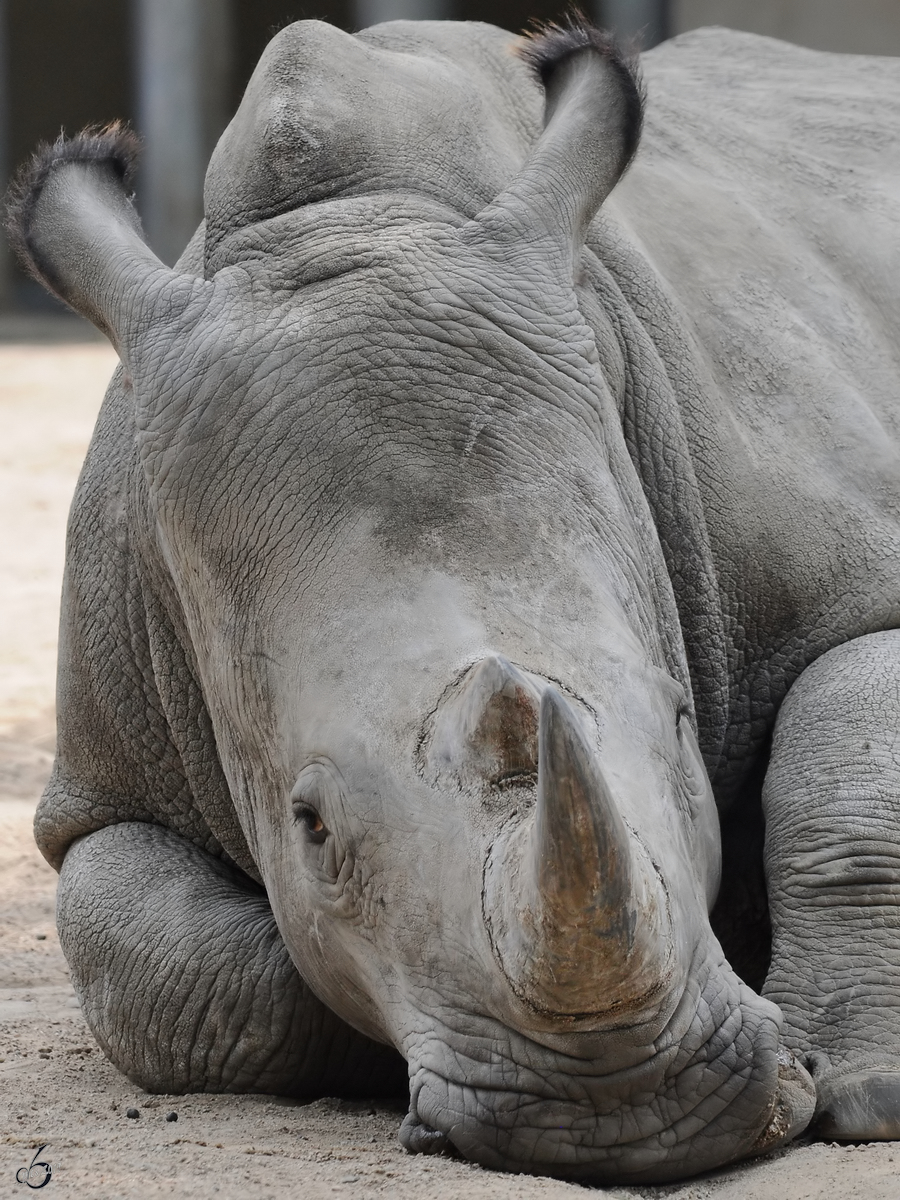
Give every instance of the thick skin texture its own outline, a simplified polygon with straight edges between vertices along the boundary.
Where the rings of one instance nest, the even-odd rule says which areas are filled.
[[[779,714],[763,796],[766,820],[766,868],[772,895],[773,953],[764,991],[785,1013],[792,1048],[806,1054],[817,1088],[820,1132],[827,1137],[900,1139],[900,1003],[900,630],[861,637],[820,657],[793,687]]]
[[[58,761],[35,825],[42,850],[62,872],[60,930],[86,1014],[111,1059],[150,1090],[275,1089],[293,1094],[391,1088],[405,1058],[411,1103],[400,1137],[411,1151],[456,1150],[485,1165],[597,1182],[669,1181],[781,1143],[816,1119],[830,1137],[900,1134],[897,716],[900,606],[900,282],[897,278],[900,62],[827,56],[724,30],[687,35],[646,55],[647,123],[634,165],[617,185],[636,136],[636,90],[606,41],[580,32],[533,54],[547,94],[505,33],[487,26],[397,22],[352,36],[309,21],[284,29],[269,47],[207,173],[206,224],[173,272],[143,246],[112,139],[32,175],[18,206],[19,239],[33,271],[108,332],[124,361],[108,395],[73,507],[63,610]],[[879,1027],[877,1055],[861,1031]]]

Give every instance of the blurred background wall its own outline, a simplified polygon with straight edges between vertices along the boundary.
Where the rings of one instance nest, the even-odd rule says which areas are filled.
[[[399,18],[484,20],[516,31],[532,18],[552,19],[567,10],[566,0],[317,0],[145,0],[0,0],[0,176],[4,181],[39,141],[118,118],[133,123],[145,140],[138,197],[149,240],[164,260],[174,262],[201,217],[203,173],[212,147],[227,122],[267,41],[277,29],[295,19],[318,16],[351,31],[379,21]],[[646,48],[668,36],[705,24],[728,25],[828,50],[900,55],[900,0],[595,0],[582,3],[598,21]],[[0,307],[9,310],[43,309],[52,302],[10,262],[0,242]]]
[[[900,55],[900,0],[671,0],[671,24],[673,33],[714,24],[762,34],[824,50],[873,55]]]

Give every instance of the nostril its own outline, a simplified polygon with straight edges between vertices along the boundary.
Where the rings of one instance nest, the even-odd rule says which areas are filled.
[[[433,1155],[453,1152],[453,1147],[447,1135],[422,1123],[414,1112],[410,1111],[403,1120],[399,1133],[399,1139],[402,1146],[408,1153]]]

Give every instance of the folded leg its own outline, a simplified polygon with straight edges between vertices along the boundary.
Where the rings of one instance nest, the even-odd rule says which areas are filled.
[[[794,684],[779,714],[763,797],[766,820],[766,863],[773,931],[773,958],[764,991],[785,1013],[787,1045],[804,1058],[817,1086],[816,1130],[823,1136],[861,1140],[900,1138],[900,630],[860,637],[820,657]]]
[[[151,1092],[181,1093],[192,1091],[267,1092],[287,1095],[403,1093],[406,1085],[406,1064],[393,1050],[370,1041],[340,1020],[311,993],[289,959],[263,891],[244,874],[161,826],[131,822],[106,827],[75,842],[67,852],[61,872],[58,902],[60,938],[86,1019],[106,1054],[132,1081]]]

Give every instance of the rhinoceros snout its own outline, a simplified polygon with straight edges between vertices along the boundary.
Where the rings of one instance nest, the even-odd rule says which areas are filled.
[[[671,920],[666,889],[647,853],[630,831],[608,784],[593,739],[590,718],[546,679],[519,668],[497,653],[473,665],[441,702],[426,740],[424,771],[435,785],[447,780],[475,793],[515,786],[519,796],[513,823],[496,838],[484,870],[484,918],[496,958],[517,1000],[546,1017],[628,1010],[654,1003],[670,981]]]
[[[668,1182],[772,1149],[801,1134],[814,1114],[815,1089],[806,1071],[780,1043],[779,1020],[771,1005],[748,990],[729,970],[709,972],[713,958],[698,966],[711,991],[689,987],[666,1032],[642,1052],[635,1040],[630,1057],[616,1038],[571,1037],[545,1045],[511,1030],[495,1029],[489,1044],[486,1027],[466,1016],[447,1027],[451,1042],[418,1038],[408,1047],[412,1103],[398,1135],[408,1153],[454,1153],[489,1168],[552,1175],[587,1184]],[[502,1047],[502,1053],[488,1061],[484,1045]],[[459,1032],[466,1026],[476,1035],[472,1044]]]

